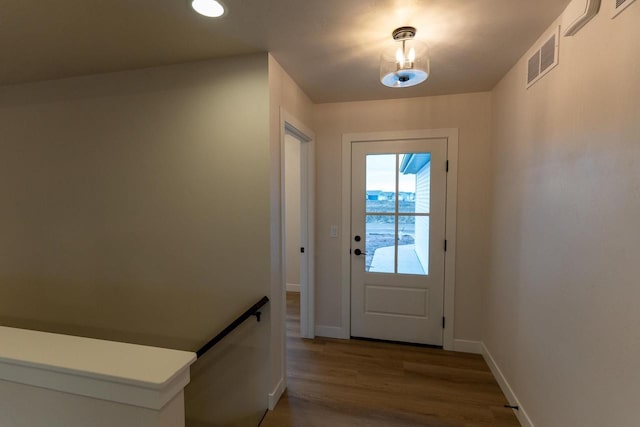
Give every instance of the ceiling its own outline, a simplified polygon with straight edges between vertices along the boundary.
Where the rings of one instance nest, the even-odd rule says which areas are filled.
[[[191,11],[187,0],[58,0],[54,1],[0,0],[0,85],[52,79],[169,64],[242,54],[269,51],[315,103],[438,95],[490,90],[562,11],[570,0],[225,0],[229,13],[217,20],[202,17]],[[430,45],[432,74],[425,84],[410,88],[393,89],[382,86],[379,80],[379,55],[385,43],[390,43],[392,30],[403,25],[415,26],[418,30],[416,37]]]

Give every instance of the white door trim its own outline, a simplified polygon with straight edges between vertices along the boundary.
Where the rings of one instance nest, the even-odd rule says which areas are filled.
[[[456,229],[457,190],[458,156],[458,128],[453,128],[442,129],[353,133],[343,134],[342,143],[342,220],[341,261],[342,273],[341,280],[342,284],[341,295],[341,329],[339,334],[340,338],[349,339],[351,327],[350,322],[350,287],[351,257],[349,252],[351,244],[350,240],[351,232],[351,144],[355,142],[439,138],[447,138],[447,159],[449,163],[449,171],[447,175],[445,235],[448,244],[445,257],[444,300],[444,315],[446,319],[443,340],[443,346],[445,350],[454,350],[454,320]]]
[[[315,302],[314,265],[315,248],[314,243],[315,159],[315,134],[299,120],[280,107],[280,121],[281,177],[281,195],[282,267],[281,287],[283,296],[282,307],[282,320],[283,354],[286,355],[286,242],[285,235],[286,231],[285,204],[285,136],[288,132],[301,141],[300,149],[301,165],[301,188],[304,196],[301,208],[301,233],[302,245],[305,249],[305,255],[301,269],[301,282],[307,285],[300,288],[300,316],[301,320],[300,331],[302,338],[315,338],[315,315],[314,310]]]

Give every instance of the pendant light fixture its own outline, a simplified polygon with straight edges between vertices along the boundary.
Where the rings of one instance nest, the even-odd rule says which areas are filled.
[[[429,77],[430,69],[430,63],[425,44],[415,40],[416,30],[414,27],[399,27],[392,32],[393,42],[393,50],[384,51],[381,55],[380,64],[380,78],[383,85],[390,87],[397,88],[414,86],[423,82]]]

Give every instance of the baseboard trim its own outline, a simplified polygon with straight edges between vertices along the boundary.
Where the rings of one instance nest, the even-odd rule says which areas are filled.
[[[496,379],[499,385],[506,397],[510,405],[518,406],[520,410],[513,410],[513,411],[522,427],[534,427],[534,425],[506,379],[485,344],[481,341],[482,354],[491,371]]]
[[[301,292],[300,287],[301,289],[301,285],[300,284],[290,283],[286,283],[286,291],[289,292],[294,292],[299,293]]]
[[[459,339],[454,339],[453,347],[453,351],[460,352],[479,354],[483,353],[482,347],[482,343],[480,341],[476,341]]]
[[[273,411],[285,390],[284,379],[280,378],[279,382],[274,389],[268,396],[268,410]]]
[[[327,326],[320,325],[316,325],[315,330],[315,335],[317,336],[330,338],[343,339],[350,339],[350,334],[341,327]]]

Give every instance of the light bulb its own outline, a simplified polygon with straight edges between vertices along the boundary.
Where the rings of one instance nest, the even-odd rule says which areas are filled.
[[[201,15],[209,17],[219,17],[223,15],[225,11],[221,3],[215,0],[192,0],[191,3],[192,8]]]
[[[398,48],[396,52],[396,60],[399,65],[403,66],[404,64],[405,59],[404,58],[404,53],[402,49],[400,48]]]
[[[408,56],[408,60],[411,64],[412,63],[415,61],[416,56],[415,49],[412,47],[409,52]]]

